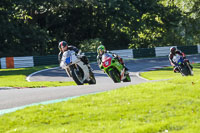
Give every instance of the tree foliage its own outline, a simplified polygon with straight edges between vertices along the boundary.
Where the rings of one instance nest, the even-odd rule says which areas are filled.
[[[48,0],[44,1],[40,0],[0,0],[0,57],[5,56],[45,55],[52,54],[57,54],[58,51],[57,46],[59,41],[65,40],[70,44],[86,50],[86,49],[91,47],[90,51],[95,51],[95,42],[104,44],[109,50],[113,49],[142,48],[171,45],[194,45],[199,43],[200,33],[200,11],[199,9],[200,5],[198,0],[140,0],[136,1],[130,0],[63,0]]]

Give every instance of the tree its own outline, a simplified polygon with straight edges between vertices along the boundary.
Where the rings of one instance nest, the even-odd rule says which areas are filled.
[[[200,32],[198,29],[200,28],[199,1],[195,0],[190,1],[186,0],[137,0],[139,1],[128,0],[59,0],[54,1],[50,0],[43,1],[39,0],[13,0],[12,2],[8,0],[2,0],[0,3],[0,26],[1,30],[0,37],[0,56],[14,56],[37,55],[57,54],[58,50],[57,46],[59,41],[64,40],[71,44],[84,49],[84,44],[88,47],[93,46],[100,41],[104,45],[110,50],[114,49],[139,48],[149,48],[157,46],[176,45],[194,45],[200,42]]]

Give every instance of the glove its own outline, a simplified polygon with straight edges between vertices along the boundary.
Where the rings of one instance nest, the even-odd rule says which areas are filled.
[[[183,57],[183,59],[186,59],[186,57]]]

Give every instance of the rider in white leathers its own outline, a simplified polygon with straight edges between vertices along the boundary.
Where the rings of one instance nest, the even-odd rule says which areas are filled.
[[[59,55],[58,53],[58,58],[60,65],[60,67],[64,69],[66,66],[65,61],[67,57],[67,52],[65,51],[72,50],[77,54],[78,54],[80,50],[74,46],[70,45],[68,45],[66,41],[61,41],[58,46],[58,47],[60,51]],[[84,64],[85,63],[88,67],[90,71],[91,69],[91,68],[89,64],[89,61],[87,57],[83,55],[80,55],[81,62],[82,60]]]

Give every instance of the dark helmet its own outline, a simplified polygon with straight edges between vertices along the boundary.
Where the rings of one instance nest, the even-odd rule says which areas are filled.
[[[58,47],[61,51],[61,47],[69,46],[68,45],[66,41],[62,41],[60,42],[59,43]]]
[[[171,47],[170,50],[171,53],[174,54],[175,54],[176,50],[176,47]]]

